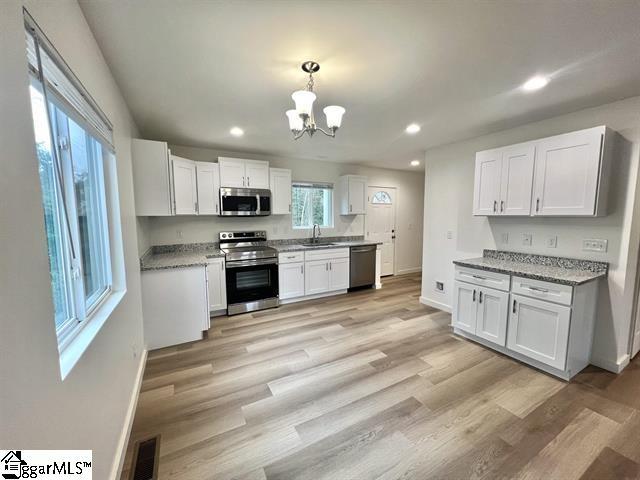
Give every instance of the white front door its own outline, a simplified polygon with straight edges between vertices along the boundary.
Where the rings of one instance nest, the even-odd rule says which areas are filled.
[[[381,276],[393,275],[395,271],[395,212],[396,188],[369,186],[367,198],[366,227],[365,231],[367,240],[369,240],[382,243],[381,250]]]

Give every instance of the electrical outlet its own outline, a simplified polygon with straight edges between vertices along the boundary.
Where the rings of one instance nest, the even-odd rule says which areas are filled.
[[[522,236],[522,245],[525,246],[532,246],[532,234],[530,233],[523,233]]]
[[[608,240],[604,239],[584,239],[582,245],[582,250],[585,251],[597,252],[602,253],[607,252]]]
[[[444,282],[440,281],[436,281],[435,284],[435,290],[438,292],[443,293],[445,289],[444,286]]]
[[[505,232],[501,234],[501,242],[503,245],[507,245],[508,244],[508,240],[509,236],[507,232]]]
[[[546,242],[546,246],[549,248],[556,248],[557,246],[557,236],[548,236]]]

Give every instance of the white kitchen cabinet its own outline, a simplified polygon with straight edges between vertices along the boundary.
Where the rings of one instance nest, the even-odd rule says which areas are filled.
[[[150,350],[202,339],[202,333],[207,327],[209,320],[209,314],[207,300],[207,289],[206,270],[204,266],[143,271],[141,275],[142,300],[145,342]]]
[[[173,216],[173,188],[172,171],[168,146],[166,142],[152,141],[140,139],[133,139],[131,148],[134,186],[136,216]]]
[[[532,203],[533,214],[537,216],[590,216],[601,215],[605,213],[608,190],[608,175],[606,170],[609,164],[608,155],[604,156],[603,144],[605,140],[606,127],[598,127],[548,138],[539,141],[537,145],[535,182]]]
[[[330,279],[328,260],[314,260],[305,262],[305,295],[312,295],[324,293],[329,291]]]
[[[219,164],[210,162],[196,162],[198,210],[198,215],[218,215],[220,206],[219,204],[220,200],[219,191],[220,187],[219,176]]]
[[[208,259],[207,264],[208,301],[210,313],[218,312],[227,309],[226,288],[226,282],[225,261],[224,257]]]
[[[489,216],[498,214],[498,203],[500,195],[500,188],[502,164],[502,151],[499,149],[476,153],[474,194],[473,215],[480,215]]]
[[[198,213],[198,208],[196,162],[173,155],[171,155],[171,159],[173,171],[174,197],[174,211],[175,215],[194,215]]]
[[[350,259],[348,258],[336,258],[329,260],[329,291],[345,290],[349,288],[350,270]]]
[[[615,133],[603,126],[588,129],[476,153],[473,206],[473,214],[477,216],[595,216],[606,215],[607,202]]]
[[[340,177],[338,181],[338,190],[340,210],[340,215],[352,215],[365,214],[367,202],[366,200],[367,184],[367,178],[362,176],[352,175],[346,175]]]
[[[291,214],[292,174],[290,169],[270,168],[270,179],[269,183],[271,191],[271,214]]]
[[[560,305],[519,295],[512,294],[507,345],[508,348],[560,370],[565,369],[571,311],[570,307]]]
[[[500,215],[513,216],[528,216],[531,212],[531,200],[535,153],[535,144],[532,142],[506,147],[502,151],[502,157],[500,191],[498,210]]]
[[[294,262],[292,263],[280,263],[278,267],[279,279],[279,298],[282,300],[292,298],[301,297],[305,295],[305,266],[304,262]]]
[[[508,315],[507,311],[509,297],[509,293],[464,282],[455,281],[454,290],[454,306],[452,320],[454,327],[485,339],[501,346],[505,346]]]
[[[263,161],[221,157],[218,160],[220,171],[220,181],[221,187],[238,188],[246,188],[269,189],[269,162]]]

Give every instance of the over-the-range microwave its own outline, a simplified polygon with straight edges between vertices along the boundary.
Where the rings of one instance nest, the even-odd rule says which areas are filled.
[[[233,188],[226,188],[220,188],[220,216],[266,216],[271,214],[271,191],[267,189]]]

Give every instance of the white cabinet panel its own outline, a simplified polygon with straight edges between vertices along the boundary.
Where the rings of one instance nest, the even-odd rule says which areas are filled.
[[[500,187],[502,163],[502,150],[491,150],[477,153],[475,163],[473,214],[487,216],[495,215],[499,214],[498,209],[498,204],[500,196]]]
[[[476,334],[476,299],[478,288],[472,285],[461,282],[455,282],[454,289],[454,300],[452,321],[454,327],[463,330],[472,334]]]
[[[333,259],[329,261],[329,287],[330,291],[341,290],[345,290],[349,288],[350,264],[350,258],[339,258],[337,259]]]
[[[338,190],[340,210],[340,215],[352,215],[365,214],[366,210],[367,178],[362,176],[352,175],[341,176],[338,182],[339,187]]]
[[[328,266],[329,262],[326,260],[305,261],[305,295],[311,295],[328,292],[330,279]]]
[[[216,258],[214,259],[209,259],[207,267],[208,283],[209,311],[212,312],[227,309],[226,291],[225,258]]]
[[[198,214],[203,215],[217,215],[219,212],[219,167],[217,163],[205,162],[196,162],[198,210]]]
[[[241,188],[245,187],[245,161],[241,159],[229,158],[219,158],[220,180],[221,187],[237,188]]]
[[[535,143],[527,143],[512,146],[502,149],[502,160],[499,213],[502,215],[530,215],[531,211],[531,200],[534,165]]]
[[[132,154],[132,160],[136,216],[173,216],[173,204],[170,162],[168,146],[166,142],[162,142],[138,139],[133,139],[131,148]]]
[[[279,272],[279,298],[282,300],[292,298],[300,297],[305,295],[305,273],[304,275],[305,265],[303,262],[295,262],[291,263],[279,264],[278,270]]]
[[[197,191],[196,164],[194,161],[178,157],[172,155],[174,193],[175,211],[175,215],[193,215],[197,214]]]
[[[269,189],[269,163],[265,161],[249,160],[244,160],[245,166],[246,188]]]
[[[594,128],[552,137],[539,141],[536,148],[534,195],[532,201],[533,215],[558,216],[591,216],[596,214],[596,205],[601,163],[601,149],[605,131],[604,127]]]
[[[271,191],[271,214],[291,214],[292,172],[288,169],[270,168],[270,179],[269,183]]]
[[[512,294],[509,312],[507,347],[512,350],[551,366],[560,370],[565,369],[571,308],[543,301]]]
[[[477,307],[476,335],[501,346],[505,346],[508,316],[508,308],[509,296],[508,292],[504,292],[487,288],[479,289]]]

